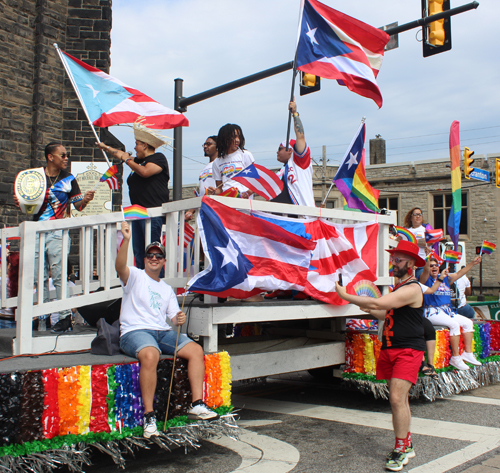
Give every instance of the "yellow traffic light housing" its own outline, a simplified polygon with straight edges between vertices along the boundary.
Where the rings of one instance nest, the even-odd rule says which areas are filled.
[[[464,161],[464,174],[465,178],[470,179],[470,174],[475,170],[472,166],[474,159],[471,157],[474,155],[474,151],[470,150],[468,147],[464,147],[464,155],[463,153]]]
[[[423,26],[423,56],[426,57],[443,52],[447,51],[451,49],[451,18],[444,18],[432,22]],[[450,0],[421,0],[422,6],[422,16],[423,18],[444,12],[450,9]]]
[[[498,158],[496,158],[496,164],[495,169],[496,173],[495,177],[496,185],[497,188],[500,188],[500,159]]]
[[[305,73],[301,71],[300,74],[301,81],[300,82],[300,96],[302,96],[320,90],[320,82],[321,78],[313,74]]]

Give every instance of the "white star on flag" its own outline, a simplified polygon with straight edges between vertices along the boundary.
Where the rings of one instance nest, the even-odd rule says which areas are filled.
[[[317,28],[311,29],[308,23],[307,24],[308,30],[307,35],[310,39],[312,44],[320,44],[316,41],[315,36],[315,35]]]
[[[229,239],[227,247],[219,247],[215,246],[216,249],[221,252],[224,257],[224,259],[222,263],[221,268],[230,263],[232,263],[238,270],[238,256],[239,254],[237,249],[235,248],[231,239]]]
[[[345,164],[348,164],[348,168],[349,170],[352,165],[356,165],[359,163],[356,160],[356,158],[358,154],[358,152],[356,152],[356,154],[352,155],[354,154],[350,153],[350,157],[348,162]]]
[[[93,98],[95,98],[100,91],[99,90],[95,90],[92,86],[93,85],[87,84],[85,85],[91,89],[93,94]]]

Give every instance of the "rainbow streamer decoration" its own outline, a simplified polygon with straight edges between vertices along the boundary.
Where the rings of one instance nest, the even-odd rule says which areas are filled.
[[[124,220],[128,220],[143,219],[148,218],[148,215],[147,208],[141,206],[137,204],[132,205],[127,207],[123,207]]]
[[[417,244],[417,240],[416,238],[411,231],[403,227],[398,226],[394,226],[394,227],[397,232],[398,236],[399,236],[403,237],[401,238],[415,244]]]
[[[458,242],[462,207],[460,157],[460,145],[459,122],[455,120],[452,124],[450,130],[449,145],[450,149],[451,169],[452,199],[452,204],[447,225],[447,230],[449,235],[455,246],[456,251],[458,248]]]
[[[462,256],[462,253],[451,250],[446,250],[444,253],[444,258],[446,262],[453,263],[455,264],[459,262]]]
[[[360,280],[353,285],[353,289],[357,296],[362,296],[376,298],[381,298],[381,293],[377,286],[371,281],[367,280]]]
[[[346,153],[342,162],[338,169],[333,181],[345,199],[350,209],[358,209],[365,212],[379,213],[378,200],[380,191],[372,188],[366,179],[365,170],[365,158],[364,147],[366,128],[364,120],[359,129]]]
[[[496,249],[496,245],[492,243],[485,240],[483,242],[480,254],[492,254],[492,252]]]

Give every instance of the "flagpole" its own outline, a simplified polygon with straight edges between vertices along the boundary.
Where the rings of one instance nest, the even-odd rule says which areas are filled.
[[[351,149],[358,135],[361,128],[364,124],[366,120],[366,117],[362,117],[360,125],[358,128],[357,132],[355,133],[354,137],[349,146],[348,149]],[[325,203],[333,186],[335,182],[335,176],[332,181],[331,185],[323,201],[322,200],[322,205]],[[341,166],[345,159],[345,155],[342,161]],[[341,167],[340,165],[339,168]]]
[[[292,82],[291,87],[290,102],[294,101],[294,94],[295,80],[297,72],[297,62],[298,44],[297,44],[293,65]],[[286,141],[286,149],[288,152],[289,146],[290,134],[291,126],[292,112],[293,111],[289,110],[287,130]]]
[[[54,46],[67,73],[71,83],[78,98],[86,116],[90,126],[98,143],[101,141],[91,121],[86,108],[73,76],[65,60],[57,43],[54,43]],[[101,149],[103,155],[109,167],[113,166],[112,165],[109,160],[104,150]]]

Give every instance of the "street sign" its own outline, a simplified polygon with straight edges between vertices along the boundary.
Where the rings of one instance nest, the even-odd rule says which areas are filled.
[[[474,169],[470,174],[470,178],[486,182],[490,182],[490,178],[489,171],[484,170],[475,168]]]

